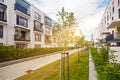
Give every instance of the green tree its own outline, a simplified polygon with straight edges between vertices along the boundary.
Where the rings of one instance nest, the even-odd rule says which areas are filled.
[[[75,20],[74,13],[72,12],[66,12],[64,8],[64,6],[61,11],[58,11],[57,16],[58,16],[58,20],[55,25],[56,26],[54,34],[54,39],[55,41],[58,45],[59,46],[67,47],[68,44],[73,41],[74,32],[75,32],[74,28],[73,28],[75,24],[76,18]]]

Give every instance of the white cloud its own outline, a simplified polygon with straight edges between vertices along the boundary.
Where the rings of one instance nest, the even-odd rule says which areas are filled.
[[[95,27],[97,27],[98,24],[100,20],[105,9],[106,8],[97,8],[103,0],[28,0],[30,1],[34,4],[41,10],[51,17],[52,18],[56,20],[57,20],[56,15],[58,10],[59,12],[64,5],[66,11],[74,12],[75,17],[77,18],[80,26],[80,28],[85,35],[90,35]]]

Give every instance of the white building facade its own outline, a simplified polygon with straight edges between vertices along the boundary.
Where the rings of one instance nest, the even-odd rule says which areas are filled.
[[[110,0],[109,4],[106,9],[101,20],[97,29],[98,32],[96,33],[98,34],[96,39],[103,43],[109,43],[111,46],[113,44],[115,46],[120,46],[120,0]]]
[[[10,45],[21,48],[26,48],[43,47],[50,47],[52,44],[52,32],[54,24],[53,25],[54,21],[53,20],[40,10],[26,0],[0,0],[0,44],[6,45]]]

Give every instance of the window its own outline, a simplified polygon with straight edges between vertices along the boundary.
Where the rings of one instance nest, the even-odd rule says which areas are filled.
[[[120,4],[120,0],[118,0],[118,6]]]
[[[114,20],[114,17],[112,17],[112,20]]]
[[[109,13],[107,11],[107,21],[109,21]]]
[[[20,26],[28,27],[28,23],[27,19],[26,19],[22,17],[17,15],[17,25],[22,25]]]
[[[41,31],[42,33],[43,29],[42,26],[43,24],[37,21],[34,21],[34,30],[37,31]]]
[[[41,35],[39,34],[35,34],[35,41],[41,41]]]
[[[120,17],[120,10],[119,8],[118,13],[119,19]]]
[[[37,13],[35,11],[34,19],[35,17],[35,20],[41,21],[41,16]]]
[[[51,43],[51,36],[45,35],[45,43]]]
[[[110,14],[110,18],[111,16],[111,6],[109,10]]]
[[[3,26],[0,26],[0,38],[3,38]]]
[[[104,17],[105,21],[105,25],[106,23],[106,17]]]
[[[6,15],[7,17],[6,10],[7,6],[4,5],[0,3],[0,20],[7,22],[6,21],[6,17],[7,19]]]
[[[46,17],[45,18],[45,25],[52,26],[52,20],[50,18]]]
[[[112,10],[113,12],[114,14],[114,6]]]

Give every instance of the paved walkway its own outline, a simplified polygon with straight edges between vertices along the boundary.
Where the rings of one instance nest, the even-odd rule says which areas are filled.
[[[35,70],[46,65],[59,59],[60,59],[61,55],[60,56],[60,51],[59,53],[51,55],[40,57],[42,58],[38,58],[26,61],[20,63],[14,64],[8,66],[2,67],[0,69],[0,80],[12,80],[16,79],[16,78],[21,76],[27,73],[26,72],[26,71],[31,70]],[[70,54],[72,54],[72,53],[77,51],[77,49],[68,51]]]
[[[89,53],[89,80],[97,80],[97,72],[95,70],[95,66],[92,59],[91,53]]]

